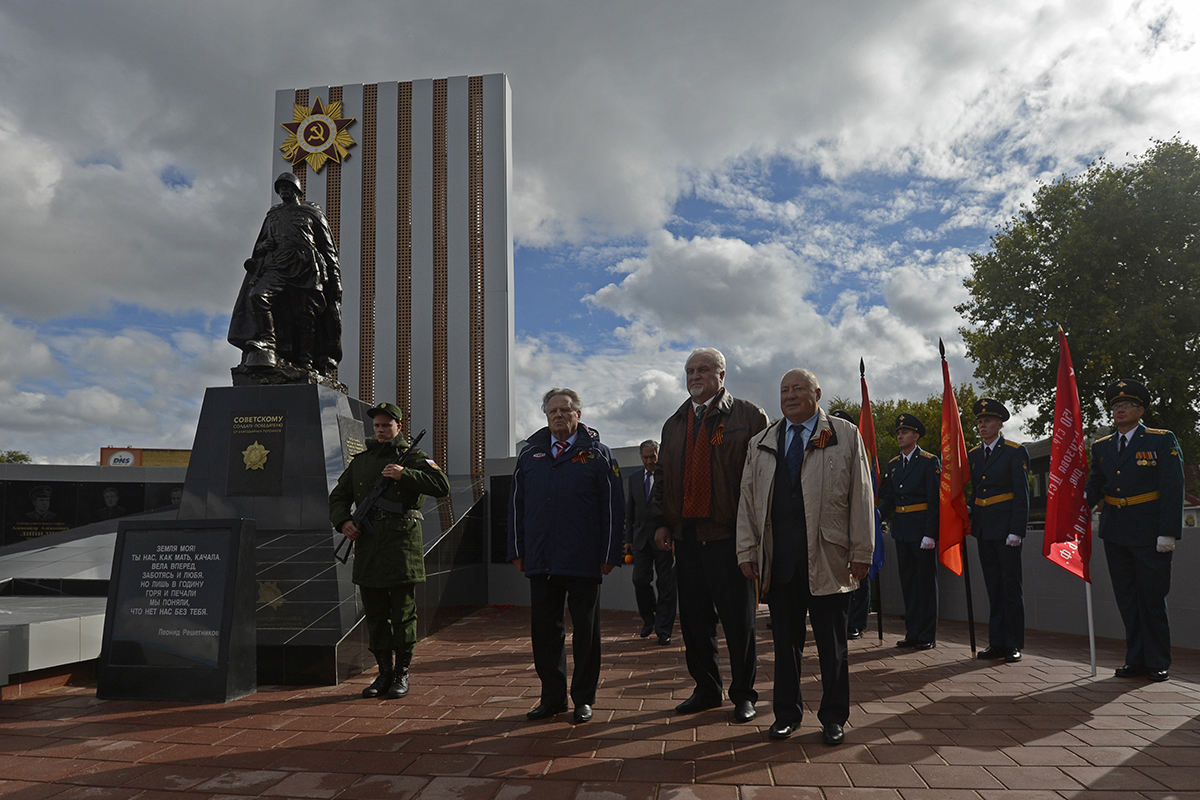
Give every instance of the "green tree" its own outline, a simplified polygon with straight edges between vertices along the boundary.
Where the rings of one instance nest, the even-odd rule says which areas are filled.
[[[1033,403],[1039,411],[1028,426],[1031,435],[1046,436],[1052,426],[1058,355],[1056,328],[1060,323],[1068,336],[1086,427],[1109,420],[1102,401],[1105,387],[1119,377],[1145,382],[1154,400],[1144,419],[1148,425],[1171,428],[1193,460],[1200,449],[1200,238],[1200,151],[1177,138],[1156,142],[1147,152],[1124,167],[1097,160],[1081,176],[1063,177],[1038,189],[1032,201],[991,237],[991,252],[971,255],[974,274],[965,281],[970,300],[956,308],[972,325],[961,330],[969,356],[978,365],[975,374],[986,391],[1006,403]]]
[[[899,451],[895,433],[895,421],[900,413],[911,413],[923,422],[927,432],[918,443],[922,449],[940,456],[942,396],[939,392],[930,395],[926,400],[920,402],[904,399],[871,400],[876,437],[876,447],[881,470]],[[954,390],[968,451],[979,443],[979,437],[971,408],[978,397],[972,384],[963,384]],[[857,423],[862,402],[836,397],[829,403],[829,411],[844,409]]]
[[[6,451],[0,451],[0,463],[30,463],[32,458],[26,453],[15,450],[8,450]]]

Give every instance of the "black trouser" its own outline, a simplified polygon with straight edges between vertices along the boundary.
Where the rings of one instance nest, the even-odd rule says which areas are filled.
[[[722,685],[718,656],[717,622],[719,618],[724,632],[730,661],[731,675],[728,696],[734,702],[756,702],[758,696],[754,688],[756,665],[754,618],[756,606],[754,583],[743,575],[737,563],[736,546],[732,537],[702,543],[693,539],[676,542],[676,565],[678,588],[680,629],[683,636],[687,668],[696,684],[695,693],[706,699],[721,699]]]
[[[676,615],[677,589],[674,557],[671,552],[660,550],[651,539],[644,547],[633,551],[633,572],[632,579],[638,611],[645,625],[652,626],[658,635],[669,637],[673,630]],[[657,596],[653,578],[656,573]]]
[[[535,669],[541,681],[541,703],[552,706],[562,706],[567,704],[567,689],[564,605],[569,609],[572,623],[572,656],[574,669],[571,681],[570,697],[575,705],[594,705],[600,670],[600,649],[601,645],[599,603],[601,585],[598,580],[578,577],[538,575],[530,577],[531,599],[531,632]]]
[[[1171,662],[1170,635],[1166,601],[1170,588],[1172,552],[1159,553],[1155,546],[1122,546],[1105,540],[1104,548],[1115,599],[1125,627],[1127,648],[1125,663],[1136,666],[1143,666],[1151,671],[1168,670]]]
[[[905,541],[895,540],[895,547],[905,609],[906,639],[927,644],[936,642],[937,619],[938,615],[937,548],[925,550],[920,549],[920,541]]]
[[[1022,578],[1022,557],[1023,545],[1015,547],[1006,546],[1004,539],[992,540],[978,539],[979,557],[989,599],[989,646],[1005,649],[1024,649],[1025,621]]]
[[[369,649],[373,652],[395,651],[403,655],[412,654],[417,640],[416,584],[404,584],[384,588],[359,586],[369,638]]]
[[[795,572],[793,579],[779,585],[772,582],[768,596],[775,655],[775,677],[773,697],[773,710],[777,721],[797,726],[804,715],[800,689],[802,652],[806,639],[805,613],[809,615],[817,648],[823,689],[818,718],[822,724],[837,723],[844,724],[848,719],[850,709],[847,628],[850,598],[848,593],[814,596],[809,592],[807,570]]]

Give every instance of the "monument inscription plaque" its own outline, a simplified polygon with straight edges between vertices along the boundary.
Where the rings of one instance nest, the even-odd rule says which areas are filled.
[[[97,669],[98,695],[103,698],[227,701],[256,690],[254,602],[254,522],[250,520],[192,520],[180,522],[162,521],[122,522],[118,530],[101,653]]]

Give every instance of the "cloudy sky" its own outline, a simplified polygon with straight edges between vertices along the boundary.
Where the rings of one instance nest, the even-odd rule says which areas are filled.
[[[512,88],[519,434],[541,426],[535,398],[552,385],[571,385],[585,397],[584,417],[615,447],[656,435],[664,418],[683,400],[682,361],[693,345],[719,346],[730,359],[727,387],[777,413],[778,378],[790,366],[808,366],[819,375],[826,398],[858,395],[858,358],[865,358],[873,397],[923,398],[940,389],[937,341],[945,338],[955,382],[972,378],[958,331],[969,259],[1044,181],[1079,172],[1097,156],[1122,164],[1171,135],[1200,142],[1200,25],[1194,5],[1182,2],[842,0],[774,2],[500,2],[83,2],[0,0],[0,450],[25,450],[41,463],[97,463],[101,446],[190,447],[205,386],[226,386],[239,354],[224,339],[242,267],[265,210],[263,185],[271,176],[275,89],[506,72]]]

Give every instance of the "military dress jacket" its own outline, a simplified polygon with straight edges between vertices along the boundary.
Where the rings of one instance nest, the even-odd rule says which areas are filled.
[[[1100,538],[1123,546],[1156,546],[1158,536],[1180,538],[1184,497],[1183,456],[1175,435],[1169,430],[1148,428],[1139,424],[1121,455],[1117,454],[1117,435],[1111,435],[1098,440],[1092,445],[1089,479],[1084,490],[1089,507],[1103,500],[1099,533]]]
[[[879,494],[879,510],[884,519],[891,515],[889,526],[891,534],[896,541],[919,542],[925,537],[938,540],[939,523],[940,458],[918,447],[913,450],[907,467],[902,454],[893,458],[887,466]]]
[[[444,472],[425,452],[415,449],[408,452],[401,463],[404,470],[399,480],[392,480],[381,498],[394,508],[401,506],[408,512],[383,511],[379,519],[371,518],[356,541],[352,579],[355,584],[375,588],[425,582],[422,530],[419,513],[426,496],[443,497],[449,495],[449,480]],[[355,456],[339,479],[330,496],[330,521],[336,529],[352,517],[352,507],[364,499],[387,464],[393,462],[402,448],[409,446],[402,434],[385,443],[368,439],[367,449]]]
[[[972,534],[984,540],[1005,540],[1009,534],[1024,538],[1029,517],[1029,457],[1025,446],[1005,439],[1002,435],[997,438],[991,457],[985,458],[985,448],[981,445],[974,448],[968,453],[972,490],[968,503],[971,520]]]

